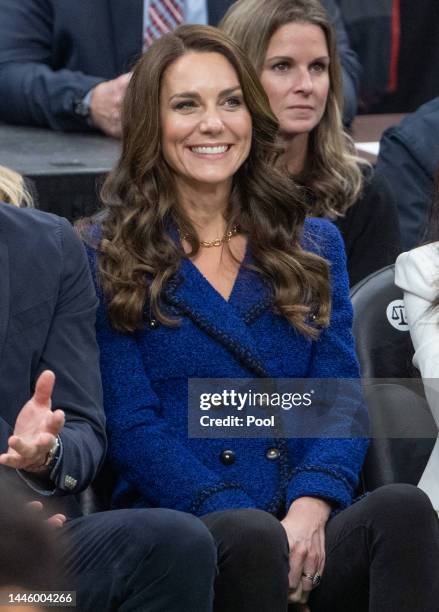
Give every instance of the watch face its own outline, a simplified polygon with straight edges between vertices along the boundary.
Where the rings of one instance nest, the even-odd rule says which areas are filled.
[[[45,467],[49,468],[53,467],[57,460],[59,456],[60,450],[60,441],[59,436],[57,436],[54,444],[50,450],[47,456],[45,464],[44,463]]]

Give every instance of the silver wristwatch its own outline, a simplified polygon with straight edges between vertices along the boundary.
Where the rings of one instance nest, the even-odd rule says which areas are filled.
[[[57,460],[59,455],[60,445],[60,441],[59,436],[56,436],[55,441],[52,447],[49,451],[47,455],[46,460],[43,465],[42,467],[49,470],[53,467]]]

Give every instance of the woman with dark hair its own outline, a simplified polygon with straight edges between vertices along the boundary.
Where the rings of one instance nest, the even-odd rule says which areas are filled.
[[[339,398],[333,411],[343,426],[336,438],[330,428],[317,438],[280,439],[273,429],[264,430],[264,437],[218,438],[188,437],[188,389],[190,379],[359,378],[351,331],[351,308],[342,242],[336,228],[324,219],[308,219],[296,185],[275,164],[278,125],[253,68],[238,46],[220,31],[204,26],[183,26],[157,41],[135,66],[124,104],[122,154],[102,190],[106,208],[99,222],[83,229],[101,301],[97,322],[109,438],[109,457],[119,477],[112,500],[115,506],[164,506],[200,515],[218,543],[218,573],[215,588],[215,610],[231,612],[282,612],[290,601],[305,602],[314,587],[311,604],[314,610],[388,610],[392,601],[398,609],[411,609],[422,600],[423,610],[433,606],[439,594],[435,578],[439,559],[435,517],[426,497],[414,487],[386,487],[351,506],[368,442],[363,436],[347,438],[345,424],[363,421],[363,402]],[[420,514],[423,523],[401,542],[400,531],[408,532],[413,511]],[[423,559],[413,565],[414,539]]]
[[[424,382],[425,394],[433,416],[439,428],[439,318],[438,314],[439,302],[439,171],[435,181],[435,195],[431,210],[427,243],[400,255],[397,260],[395,270],[395,282],[404,292],[405,312],[414,348],[413,365],[419,369]],[[439,438],[436,442],[418,485],[429,497],[435,509],[439,514]]]
[[[352,140],[342,127],[342,79],[334,29],[325,10],[317,0],[240,0],[233,4],[219,26],[239,44],[249,57],[260,77],[280,126],[279,141],[285,150],[279,159],[279,165],[306,189],[308,214],[331,219],[341,231],[345,244],[350,282],[351,287],[369,274],[395,261],[399,248],[400,239],[396,206],[388,184],[384,177],[373,172],[371,167],[357,156]]]

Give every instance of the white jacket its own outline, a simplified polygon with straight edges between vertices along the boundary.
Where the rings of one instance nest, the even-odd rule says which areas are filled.
[[[415,352],[413,359],[413,365],[420,370],[424,383],[426,396],[435,421],[439,428],[439,309],[432,309],[431,306],[439,294],[439,241],[422,246],[400,255],[396,261],[395,282],[404,292],[405,311]],[[418,486],[428,494],[436,511],[439,511],[439,438],[435,445]]]

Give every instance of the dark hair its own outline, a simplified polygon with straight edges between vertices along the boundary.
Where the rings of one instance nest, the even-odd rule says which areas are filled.
[[[236,71],[252,121],[252,144],[249,157],[234,177],[230,204],[226,219],[228,230],[236,225],[248,235],[249,245],[258,271],[272,282],[276,307],[301,332],[313,336],[317,335],[316,328],[308,323],[308,314],[313,311],[317,325],[327,325],[329,318],[330,296],[327,264],[323,259],[302,249],[299,242],[306,211],[299,188],[276,168],[274,162],[279,150],[275,143],[279,125],[270,109],[267,97],[251,64],[239,47],[223,33],[213,27],[185,25],[160,38],[136,64],[127,92],[123,109],[122,128],[123,137],[121,158],[104,184],[102,195],[107,211],[102,224],[102,232],[99,248],[99,276],[107,300],[112,327],[128,333],[143,326],[143,311],[147,301],[152,315],[163,324],[174,325],[178,323],[165,312],[161,299],[163,286],[176,274],[182,258],[186,256],[182,248],[169,233],[170,224],[174,224],[189,236],[192,250],[189,256],[195,255],[199,247],[197,235],[188,217],[177,203],[173,173],[162,155],[160,124],[160,94],[162,79],[168,67],[188,52],[219,53],[227,59]]]

